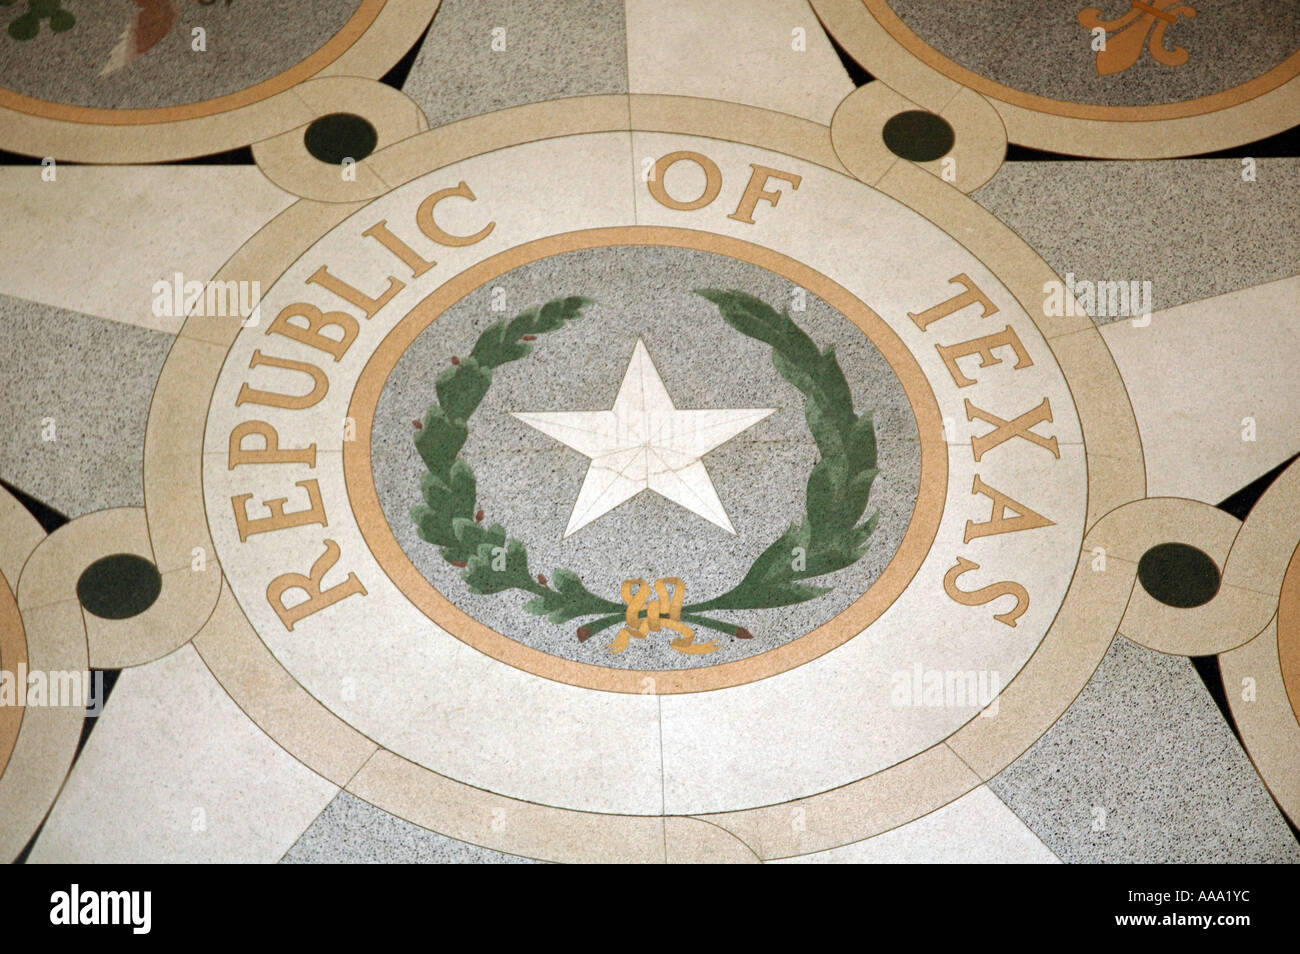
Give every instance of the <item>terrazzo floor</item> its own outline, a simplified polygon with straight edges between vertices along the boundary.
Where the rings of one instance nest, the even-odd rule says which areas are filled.
[[[919,0],[599,0],[346,0],[318,4],[55,2],[53,16],[24,1],[0,7],[0,855],[15,863],[502,864],[524,863],[1289,864],[1300,861],[1300,524],[1300,137],[1300,4],[1106,2],[1051,10],[1025,0],[956,5]]]

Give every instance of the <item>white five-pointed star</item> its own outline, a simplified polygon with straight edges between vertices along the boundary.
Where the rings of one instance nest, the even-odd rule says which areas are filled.
[[[733,534],[734,530],[702,461],[702,456],[773,413],[775,409],[737,409],[677,410],[643,343],[639,338],[612,409],[604,411],[560,412],[512,412],[514,417],[592,459],[564,535],[568,536],[648,488]]]

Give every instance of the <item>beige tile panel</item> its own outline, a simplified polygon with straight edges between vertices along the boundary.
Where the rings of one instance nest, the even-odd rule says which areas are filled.
[[[1093,452],[1090,447],[1087,454],[1088,468],[1088,504],[1086,527],[1090,529],[1103,517],[1120,506],[1144,498],[1145,482],[1139,463],[1135,462],[1133,456],[1117,457]]]
[[[1300,534],[1300,460],[1278,476],[1250,511],[1232,546],[1224,573],[1224,583],[1275,597],[1281,592],[1283,580]]]
[[[1276,613],[1276,599],[1224,583],[1210,602],[1195,608],[1169,607],[1152,598],[1140,584],[1134,587],[1133,597],[1120,625],[1120,632],[1129,639],[1150,649],[1175,655],[1202,656],[1224,652],[1254,638]]]
[[[116,508],[86,514],[62,526],[43,540],[28,560],[18,581],[17,593],[19,605],[23,612],[42,606],[71,601],[78,606],[75,583],[86,566],[103,556],[117,552],[128,552],[151,558],[147,528],[140,508]]]
[[[201,572],[186,566],[161,573],[162,585],[158,598],[150,608],[137,616],[119,620],[102,619],[89,613],[84,614],[90,662],[97,669],[120,669],[141,665],[161,658],[191,640],[214,606],[221,583],[221,571],[218,562],[209,558]]]
[[[1108,323],[1100,330],[1130,393],[1145,453],[1150,494],[1218,502],[1291,456],[1300,446],[1300,415],[1295,413],[1295,371],[1300,352],[1300,275],[1155,312],[1148,326],[1136,326],[1129,320]]]
[[[1294,79],[1281,87],[1228,109],[1200,116],[1144,122],[1085,120],[1049,114],[995,101],[1012,141],[1036,148],[1103,159],[1164,158],[1209,153],[1262,139],[1286,129],[1300,110],[1300,81]]]
[[[340,789],[303,766],[261,732],[231,700],[188,645],[161,660],[123,673],[114,688],[112,700],[80,755],[29,859],[35,863],[268,863],[278,861]]]
[[[964,87],[949,103],[939,110],[939,115],[952,125],[956,134],[956,142],[952,155],[957,161],[954,185],[965,193],[970,193],[990,180],[1005,160],[1007,141],[1006,129],[994,106],[981,95]],[[942,171],[942,159],[926,163],[922,166],[940,175]]]
[[[28,662],[25,630],[11,586],[5,577],[0,573],[0,673],[6,673],[15,678],[20,671],[25,670]],[[2,776],[19,733],[25,709],[17,705],[16,703],[0,705],[0,776]]]
[[[292,202],[292,198],[252,168],[239,166],[143,166],[125,167],[59,166],[55,182],[42,182],[40,166],[0,166],[0,204],[8,220],[24,222],[23,228],[0,229],[0,287],[5,293],[49,305],[168,333],[179,330],[184,316],[154,315],[155,283],[173,283],[178,271],[185,281],[207,281],[248,237]]]
[[[893,114],[922,108],[879,81],[873,81],[853,91],[840,104],[831,120],[831,138],[836,153],[850,173],[866,184],[874,184],[900,159],[885,146],[882,137],[882,126]]]
[[[1108,558],[1116,558],[1135,564],[1152,545],[1167,541],[1184,542],[1200,548],[1222,568],[1242,523],[1231,514],[1198,502],[1179,498],[1152,498],[1131,503],[1117,511],[1107,525],[1118,531],[1111,534],[1107,552]]]
[[[153,393],[146,429],[143,463],[143,488],[152,544],[161,571],[190,566],[198,550],[206,561],[216,558],[206,526],[201,486],[201,460],[208,395],[225,357],[225,348],[181,335],[174,342]]]
[[[826,123],[842,98],[854,87],[805,0],[748,0],[744,4],[701,3],[696,0],[627,0],[625,5],[628,61],[628,87],[631,93],[672,94],[715,99],[774,110]],[[806,48],[798,51],[795,30],[802,30]]]

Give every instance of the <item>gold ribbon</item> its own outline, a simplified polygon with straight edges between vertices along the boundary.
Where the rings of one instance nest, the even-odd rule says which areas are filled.
[[[668,643],[673,650],[686,654],[704,654],[714,652],[719,648],[716,640],[705,643],[694,643],[694,631],[680,619],[684,599],[685,585],[681,578],[659,578],[651,587],[643,579],[627,580],[621,585],[621,597],[627,605],[626,624],[612,643],[606,647],[611,653],[620,653],[626,650],[632,638],[643,639],[650,633],[666,628],[680,634]]]

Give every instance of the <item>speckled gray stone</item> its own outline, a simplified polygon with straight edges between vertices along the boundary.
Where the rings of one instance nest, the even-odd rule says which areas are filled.
[[[360,0],[231,0],[207,4],[178,2],[179,21],[163,39],[130,63],[106,75],[100,75],[119,39],[137,15],[137,6],[129,0],[64,0],[63,7],[77,18],[72,28],[55,34],[45,22],[37,36],[25,41],[14,40],[0,27],[0,86],[46,101],[100,108],[158,108],[207,100],[242,90],[282,73],[322,47],[344,25],[360,5]],[[192,30],[201,27],[206,31],[206,51],[192,50]],[[0,24],[7,25],[26,5],[0,7]]]
[[[1154,311],[1290,276],[1300,271],[1300,234],[1294,226],[1300,219],[1300,158],[1257,159],[1255,182],[1243,182],[1240,159],[1109,162],[1009,162],[971,197],[1009,225],[1037,251],[1057,273],[1091,281],[1152,281]],[[1116,318],[1096,317],[1098,325]]]
[[[1120,72],[1099,76],[1089,30],[1077,21],[1078,12],[1089,7],[1099,10],[1102,22],[1117,20],[1131,8],[1130,0],[1093,0],[1076,4],[1021,2],[954,4],[949,0],[890,0],[890,6],[915,33],[949,58],[994,81],[1028,93],[1064,101],[1111,106],[1135,106],[1178,102],[1225,91],[1260,76],[1300,49],[1300,0],[1188,0],[1197,13],[1193,18],[1180,17],[1165,30],[1163,48],[1185,47],[1189,59],[1181,66],[1162,65],[1151,56],[1146,41],[1134,64]],[[1113,31],[1107,41],[1123,43]]]
[[[775,371],[769,347],[729,328],[713,305],[692,292],[697,287],[740,288],[782,308],[794,289],[785,279],[746,263],[700,251],[655,247],[621,247],[568,253],[525,266],[462,299],[422,333],[400,359],[380,396],[372,438],[372,460],[380,503],[398,541],[419,571],[452,602],[496,630],[546,652],[596,665],[652,669],[713,665],[762,652],[795,638],[832,618],[864,592],[893,556],[909,521],[919,479],[919,448],[913,413],[889,365],[857,327],[811,294],[795,318],[821,347],[833,343],[858,411],[873,410],[880,474],[872,488],[869,507],[881,510],[880,521],[864,558],[848,568],[814,581],[833,591],[794,607],[713,614],[754,633],[749,641],[721,635],[717,653],[690,656],[666,649],[664,636],[634,640],[626,652],[612,656],[604,647],[619,631],[615,626],[580,644],[575,633],[584,620],[558,625],[523,610],[528,593],[473,594],[435,546],[419,539],[409,509],[419,502],[423,464],[413,446],[413,424],[434,400],[433,382],[454,355],[467,355],[484,327],[503,316],[490,308],[493,287],[506,291],[509,315],[561,295],[582,294],[597,300],[584,317],[539,339],[531,356],[498,368],[486,397],[469,422],[470,437],[461,453],[477,477],[478,502],[488,524],[497,522],[527,546],[531,571],[552,577],[557,566],[577,572],[590,591],[619,603],[623,580],[679,577],[687,583],[686,603],[716,596],[738,583],[758,555],[804,512],[805,486],[817,453],[804,417],[804,397]],[[563,535],[590,460],[511,416],[510,412],[610,409],[638,337],[642,338],[678,408],[777,408],[776,412],[705,456],[703,462],[737,533],[733,535],[654,493],[645,491],[564,539]],[[699,641],[715,634],[700,628]]]
[[[467,0],[444,0],[402,89],[423,108],[432,126],[512,106],[572,96],[627,92],[626,27],[622,0]],[[504,28],[505,50],[493,50],[493,29]]]
[[[282,864],[376,864],[519,864],[540,863],[533,859],[502,853],[452,839],[416,826],[343,791],[326,808],[281,859]]]
[[[978,3],[945,3],[934,0],[889,0],[889,6],[907,26],[931,47],[981,75],[995,64],[1002,51],[1016,41],[1016,26],[1024,21],[1037,9],[1041,9],[1041,0],[982,0]]]
[[[988,785],[1062,860],[1071,863],[1300,863],[1300,846],[1188,659],[1149,651],[1119,636],[1084,690],[1057,723],[1019,759]]]
[[[0,477],[70,517],[105,508],[142,505],[141,454],[152,391],[173,339],[169,335],[0,294],[0,454]],[[53,419],[55,441],[43,440],[46,419]]]

